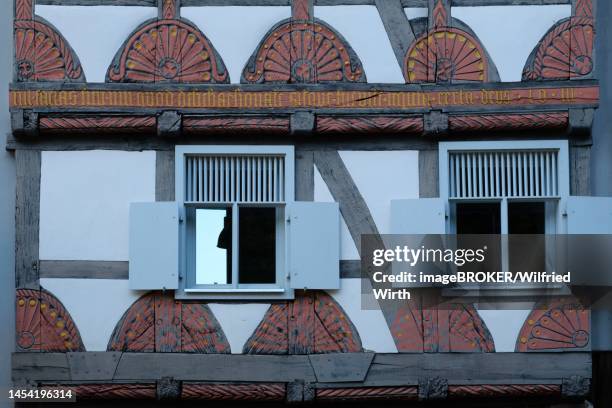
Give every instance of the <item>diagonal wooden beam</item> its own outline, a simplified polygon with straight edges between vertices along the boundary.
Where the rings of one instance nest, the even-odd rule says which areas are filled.
[[[314,162],[331,193],[335,201],[339,203],[340,211],[346,222],[350,233],[356,245],[358,251],[361,252],[361,236],[366,234],[379,235],[379,232],[365,200],[360,193],[349,172],[336,149],[327,151],[316,151],[314,154]]]
[[[403,70],[405,56],[409,48],[415,39],[415,35],[413,31],[408,18],[405,13],[401,0],[376,0],[375,3],[391,44],[393,50],[401,69]]]

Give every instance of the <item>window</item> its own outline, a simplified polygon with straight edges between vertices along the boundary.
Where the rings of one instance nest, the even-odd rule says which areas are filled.
[[[185,243],[184,247],[185,267],[185,291],[194,293],[237,292],[281,292],[286,289],[287,269],[284,264],[285,232],[285,216],[287,197],[292,197],[292,149],[279,147],[251,147],[235,148],[217,146],[199,149],[187,148],[177,149],[178,157],[177,173],[183,187],[181,192],[185,222]]]
[[[488,248],[489,270],[513,271],[545,271],[552,257],[553,245],[547,242],[546,235],[561,232],[561,201],[569,196],[569,184],[567,143],[558,141],[526,141],[522,142],[457,142],[440,144],[440,187],[441,197],[447,200],[448,210],[447,232],[455,234],[485,234],[498,237]]]
[[[129,233],[129,287],[135,290],[175,290],[175,297],[182,299],[280,300],[293,298],[295,289],[338,289],[340,285],[339,267],[340,249],[340,216],[338,203],[294,202],[294,155],[292,146],[177,146],[175,158],[175,202],[131,203]]]

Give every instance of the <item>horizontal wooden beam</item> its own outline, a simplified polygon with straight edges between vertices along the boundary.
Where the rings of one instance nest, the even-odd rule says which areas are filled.
[[[591,354],[582,352],[552,353],[468,353],[375,354],[364,353],[346,354],[329,354],[311,359],[305,355],[257,355],[150,353],[85,352],[81,353],[12,353],[13,378],[16,383],[59,382],[74,382],[91,381],[109,383],[157,381],[167,376],[179,381],[221,382],[273,382],[288,383],[299,381],[313,384],[316,388],[413,386],[418,385],[423,378],[443,378],[450,385],[504,385],[543,384],[560,385],[572,377],[591,379]],[[346,370],[353,365],[354,359],[356,370]],[[324,368],[325,373],[314,374]],[[354,380],[365,376],[363,381]]]
[[[40,260],[40,278],[65,278],[88,279],[128,279],[128,261],[90,261],[70,260],[66,261],[60,260]]]
[[[41,129],[44,121],[46,131],[51,131],[53,126],[72,127],[68,113],[92,114],[97,115],[105,113],[117,123],[111,125],[120,128],[134,126],[141,127],[149,124],[151,114],[158,114],[164,111],[176,111],[178,115],[265,114],[283,115],[308,110],[320,115],[333,114],[409,114],[428,113],[434,110],[449,113],[516,112],[560,110],[597,107],[599,102],[599,87],[596,81],[568,81],[559,83],[510,83],[462,84],[447,86],[429,86],[370,84],[358,86],[310,86],[306,87],[286,86],[273,87],[256,85],[186,86],[134,86],[50,84],[12,84],[9,99],[14,119],[19,116],[19,109],[23,110],[24,120],[13,120],[14,128],[28,120],[40,123]],[[127,113],[138,115],[146,123],[126,121]],[[90,122],[97,126],[101,123],[90,118]],[[39,113],[32,120],[32,112]],[[37,123],[28,123],[29,128]],[[24,129],[13,129],[21,133]],[[58,117],[65,120],[58,123]],[[45,120],[46,115],[53,120]]]
[[[36,0],[36,4],[44,5],[83,6],[96,6],[100,5],[123,6],[146,6],[157,7],[157,0]],[[290,6],[290,0],[182,0],[182,6]],[[453,0],[453,6],[458,7],[483,6],[502,5],[500,6],[525,5],[545,5],[570,4],[572,0]],[[315,5],[320,6],[363,5],[375,5],[376,0],[315,0]],[[401,0],[402,7],[427,7],[428,0]]]

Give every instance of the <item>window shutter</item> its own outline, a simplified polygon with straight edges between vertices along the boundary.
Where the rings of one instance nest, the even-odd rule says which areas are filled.
[[[612,286],[612,272],[610,268],[612,261],[612,254],[609,250],[612,246],[612,229],[612,197],[581,197],[573,196],[567,198],[567,231],[569,235],[567,241],[568,270],[573,271],[572,280],[572,285],[584,286]],[[597,238],[593,235],[602,235]]]
[[[568,234],[612,234],[612,197],[586,197],[572,196],[567,198],[567,230]]]
[[[340,253],[340,226],[339,207],[338,203],[296,202],[287,204],[288,220],[288,261],[290,277],[290,286],[294,289],[339,289],[340,285],[339,265]]]
[[[130,207],[129,246],[129,288],[137,290],[178,289],[179,264],[178,260],[179,244],[179,234],[178,226],[179,222],[178,207],[175,202],[153,202],[149,203],[132,203]]]
[[[391,234],[446,234],[445,204],[443,200],[439,198],[424,198],[420,199],[391,200]]]

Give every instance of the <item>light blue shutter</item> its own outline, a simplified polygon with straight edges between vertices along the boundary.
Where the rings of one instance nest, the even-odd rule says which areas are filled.
[[[612,286],[612,270],[610,266],[612,262],[612,254],[609,250],[612,246],[612,217],[612,197],[581,197],[573,196],[567,198],[566,210],[567,216],[567,231],[569,235],[567,240],[568,268],[572,273],[572,284],[590,286]]]
[[[178,280],[179,220],[177,202],[152,202],[150,203],[132,203],[130,207],[129,242],[129,288],[137,290],[178,289]]]
[[[567,234],[612,234],[612,197],[583,197],[573,196],[567,198]],[[603,304],[597,305],[591,313],[591,320],[592,330],[590,347],[594,351],[612,351],[612,312]],[[596,271],[600,275],[584,277],[590,287],[597,284],[601,286],[612,286],[612,270],[605,268],[601,271]],[[607,260],[603,260],[604,264],[610,265],[610,253],[600,249],[595,248],[596,256],[607,256]],[[568,250],[571,258],[572,244],[570,243]],[[603,246],[611,247],[604,242]]]
[[[339,263],[340,255],[340,220],[338,203],[296,202],[287,204],[288,220],[288,260],[290,279],[290,287],[294,289],[339,289],[340,285]]]
[[[567,228],[568,234],[612,234],[612,197],[588,197],[572,196],[567,198]]]
[[[445,201],[439,198],[422,198],[417,199],[391,200],[391,234],[446,234]]]

